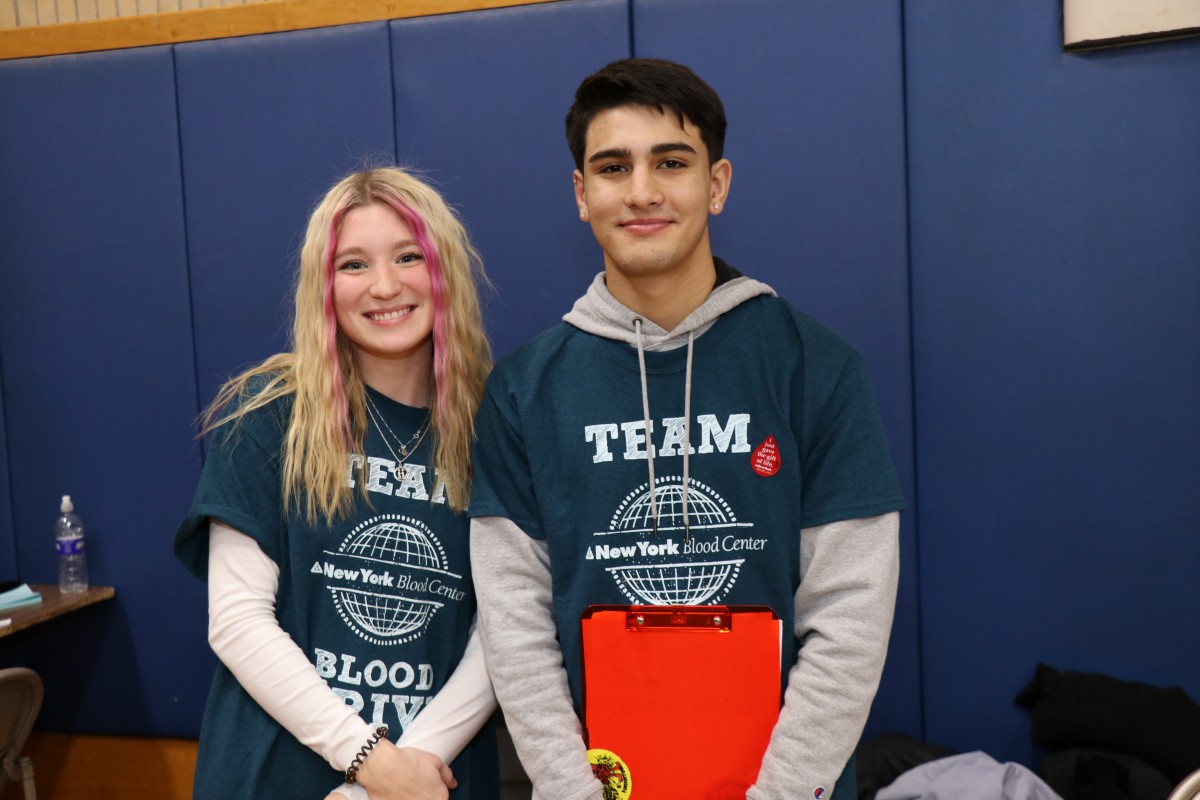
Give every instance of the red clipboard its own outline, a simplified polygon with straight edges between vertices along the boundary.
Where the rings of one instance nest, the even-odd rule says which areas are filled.
[[[604,800],[744,800],[746,789],[755,782],[771,733],[778,718],[781,699],[781,620],[766,606],[589,606],[582,615],[582,672],[585,739],[595,773],[605,785]]]

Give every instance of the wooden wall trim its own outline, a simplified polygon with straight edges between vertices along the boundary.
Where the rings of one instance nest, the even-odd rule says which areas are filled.
[[[357,23],[550,2],[555,0],[383,0],[272,0],[268,2],[148,15],[0,30],[0,60],[165,44]]]

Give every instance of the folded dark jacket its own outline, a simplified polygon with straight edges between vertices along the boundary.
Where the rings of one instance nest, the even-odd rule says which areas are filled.
[[[1173,788],[1172,782],[1157,768],[1126,754],[1080,748],[1069,748],[1050,752],[1042,760],[1037,774],[1064,800],[1167,800]]]
[[[1034,744],[1050,749],[1079,747],[1106,750],[1130,755],[1158,768],[1174,783],[1200,767],[1200,707],[1180,687],[1162,688],[1142,683],[1119,680],[1105,675],[1056,670],[1044,664],[1038,664],[1032,682],[1016,696],[1017,704],[1029,710],[1032,720],[1031,738]]]

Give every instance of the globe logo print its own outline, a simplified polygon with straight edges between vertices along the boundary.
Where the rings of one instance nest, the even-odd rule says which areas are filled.
[[[634,603],[653,605],[698,605],[718,603],[735,585],[744,558],[714,561],[624,565],[606,568],[624,595]],[[658,506],[658,534],[684,531],[684,485],[680,476],[664,476],[655,480],[653,504],[647,482],[629,494],[614,512],[608,531],[596,534],[600,536],[624,533],[648,534],[654,532],[653,507]],[[752,523],[739,523],[732,509],[711,487],[689,478],[687,490],[687,527],[690,531],[750,527]]]
[[[736,582],[742,559],[727,561],[703,563],[681,563],[658,566],[634,565],[607,568],[617,582],[622,592],[635,604],[658,605],[701,605],[719,602],[724,595]]]
[[[656,486],[652,505],[648,484],[643,484],[626,498],[617,509],[610,523],[610,533],[624,532],[649,533],[654,531],[652,507],[657,504],[659,533],[684,529],[683,508],[684,491],[681,477],[665,476],[655,480]],[[727,527],[740,527],[732,510],[709,486],[690,478],[687,493],[688,528],[701,529]]]
[[[430,577],[441,576],[457,579],[462,577],[449,571],[445,552],[433,532],[418,520],[398,515],[382,515],[357,526],[336,551],[351,564],[342,571],[351,580],[328,586],[339,614],[358,635],[375,644],[401,643],[415,638],[421,634],[443,602],[411,596],[427,585]],[[365,585],[356,579],[368,575],[386,575],[389,580],[381,585]]]

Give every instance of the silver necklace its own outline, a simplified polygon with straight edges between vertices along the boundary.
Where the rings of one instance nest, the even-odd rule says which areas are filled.
[[[424,422],[405,444],[392,430],[368,393],[368,413],[372,423],[394,460],[393,474],[397,480],[403,482],[406,478],[408,469],[405,463],[412,455],[423,440],[429,429],[431,415],[427,412]],[[395,451],[384,430],[395,439],[400,451],[400,456]]]

